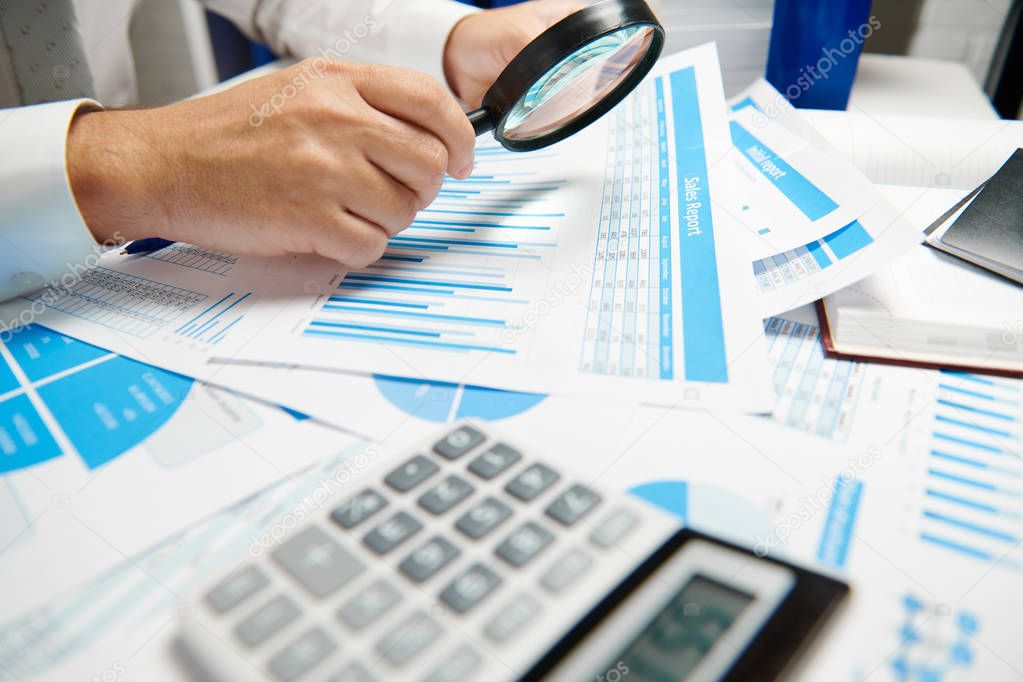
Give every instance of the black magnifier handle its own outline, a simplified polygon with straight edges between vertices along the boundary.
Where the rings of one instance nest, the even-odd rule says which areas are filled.
[[[480,108],[467,112],[467,116],[474,129],[476,136],[479,136],[494,129],[494,122],[490,111],[485,108]]]

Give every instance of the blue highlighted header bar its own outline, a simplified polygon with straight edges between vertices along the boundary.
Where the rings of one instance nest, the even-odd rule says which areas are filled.
[[[805,177],[793,168],[783,159],[737,122],[731,120],[730,125],[733,142],[742,154],[803,213],[811,220],[817,220],[829,214],[839,207],[835,202]]]
[[[676,191],[679,222],[679,253],[680,257],[685,378],[691,381],[726,383],[728,376],[709,183],[695,71],[693,66],[670,74],[678,187]]]

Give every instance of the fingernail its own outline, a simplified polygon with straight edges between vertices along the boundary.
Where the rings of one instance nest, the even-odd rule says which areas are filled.
[[[471,174],[474,168],[473,162],[469,162],[468,164],[464,166],[455,174],[458,179],[464,179],[468,178]]]

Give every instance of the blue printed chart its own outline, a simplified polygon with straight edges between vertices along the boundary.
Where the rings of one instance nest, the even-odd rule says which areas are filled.
[[[529,301],[517,278],[523,262],[537,263],[557,245],[556,234],[566,215],[553,198],[564,179],[538,179],[535,163],[543,154],[515,155],[493,144],[478,148],[479,170],[466,180],[446,180],[435,202],[421,213],[407,230],[390,240],[388,249],[380,261],[361,271],[348,273],[303,332],[307,336],[458,354],[473,352],[515,354],[518,350],[509,342],[508,325]]]
[[[460,419],[474,419],[497,420],[513,417],[535,407],[545,399],[546,395],[503,391],[482,387],[381,376],[374,376],[374,383],[380,394],[392,405],[404,413],[427,421],[443,423]]]
[[[0,473],[15,471],[53,459],[72,449],[90,470],[99,467],[141,443],[175,414],[194,384],[190,379],[124,358],[41,327],[33,325],[14,333],[0,354]]]
[[[873,242],[873,238],[858,221],[854,222],[820,239],[791,250],[753,262],[753,269],[761,292],[775,290],[809,279],[840,261],[848,258]]]
[[[679,480],[656,480],[635,485],[629,489],[629,493],[678,517],[684,525],[721,537],[730,538],[745,545],[749,544],[752,538],[769,534],[773,527],[762,510],[738,495],[708,483]]]
[[[764,323],[772,374],[772,380],[778,399],[773,413],[774,419],[788,426],[841,442],[847,440],[852,429],[867,367],[864,363],[826,358],[820,344],[820,331],[818,327],[779,318],[770,318]]]
[[[251,291],[240,295],[231,291],[215,302],[188,319],[174,330],[174,334],[183,338],[215,345],[221,342],[233,328],[244,319],[245,315],[239,312],[241,305],[252,295]]]
[[[1021,568],[1016,558],[1008,556],[1023,538],[1023,437],[1020,430],[1023,417],[1023,386],[1020,382],[971,374],[942,371],[933,420],[923,500],[921,505],[919,539],[939,551],[1017,571]]]
[[[818,299],[868,275],[919,242],[919,233],[851,163],[843,163],[839,154],[797,114],[769,84],[762,81],[755,84],[732,105],[730,132],[735,150],[736,178],[743,191],[736,193],[732,211],[744,225],[753,253],[753,275],[760,292],[764,317],[778,314]]]

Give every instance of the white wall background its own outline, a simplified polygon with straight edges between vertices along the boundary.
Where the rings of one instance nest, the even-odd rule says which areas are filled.
[[[718,41],[727,92],[732,94],[765,71],[774,0],[655,0],[654,5],[668,32],[666,54],[714,39]],[[957,61],[966,65],[979,83],[983,84],[986,78],[993,50],[998,40],[1011,0],[925,0],[920,13],[918,27],[910,42],[909,52],[910,56]]]
[[[1010,0],[926,0],[921,11],[918,26],[911,42],[909,52],[912,56],[959,61],[967,66],[980,84],[986,81],[992,55],[1000,35],[1010,4]]]

